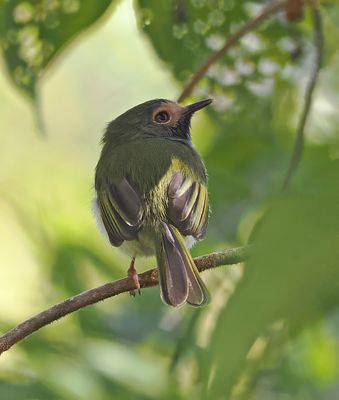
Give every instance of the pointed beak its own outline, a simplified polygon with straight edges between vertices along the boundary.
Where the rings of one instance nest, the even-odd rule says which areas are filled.
[[[191,115],[197,111],[207,106],[212,103],[213,100],[209,98],[205,99],[204,99],[189,105],[185,107],[185,114],[187,114]]]

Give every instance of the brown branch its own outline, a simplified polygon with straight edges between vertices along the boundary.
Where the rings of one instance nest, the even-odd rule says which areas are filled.
[[[248,20],[241,28],[230,36],[225,43],[221,49],[212,54],[208,60],[203,64],[200,67],[195,73],[188,84],[184,88],[177,101],[181,102],[189,96],[192,92],[195,87],[198,83],[205,75],[210,67],[231,47],[242,37],[251,30],[268,18],[268,17],[286,7],[288,0],[275,0],[270,3],[257,15]]]
[[[314,44],[316,52],[314,67],[312,72],[306,89],[304,106],[302,111],[297,130],[293,153],[291,158],[283,185],[282,190],[285,190],[288,186],[291,179],[301,159],[304,146],[304,134],[305,128],[311,108],[313,95],[316,84],[319,76],[319,72],[321,68],[323,56],[324,41],[322,21],[321,14],[318,8],[314,5],[313,9],[314,37]]]
[[[17,326],[0,337],[0,354],[12,347],[15,344],[39,329],[73,312],[90,305],[125,292],[129,292],[135,289],[134,282],[128,278],[110,282],[100,286],[81,293],[73,297],[67,299],[45,310],[21,323]],[[248,247],[239,247],[237,248],[229,249],[199,257],[194,260],[200,272],[223,265],[230,265],[242,262],[248,257]],[[155,268],[140,274],[139,279],[142,288],[152,287],[158,284],[158,270]]]

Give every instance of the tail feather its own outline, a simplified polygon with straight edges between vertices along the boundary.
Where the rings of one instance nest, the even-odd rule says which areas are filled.
[[[172,225],[164,224],[164,229],[160,239],[156,247],[158,252],[156,252],[160,274],[160,283],[162,299],[166,303],[172,306],[179,306],[187,302],[194,306],[201,306],[207,303],[209,299],[208,291],[201,279],[194,262],[186,246],[183,238],[179,231]]]

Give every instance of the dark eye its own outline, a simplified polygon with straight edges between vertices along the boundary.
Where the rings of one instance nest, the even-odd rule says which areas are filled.
[[[156,114],[154,118],[155,122],[162,124],[163,124],[169,121],[170,119],[170,118],[169,114],[165,111],[160,111],[160,112]]]

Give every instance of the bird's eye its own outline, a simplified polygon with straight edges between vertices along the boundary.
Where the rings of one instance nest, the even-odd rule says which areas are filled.
[[[157,113],[154,118],[155,122],[162,124],[166,123],[170,120],[170,116],[169,116],[168,112],[164,111],[161,111]]]

